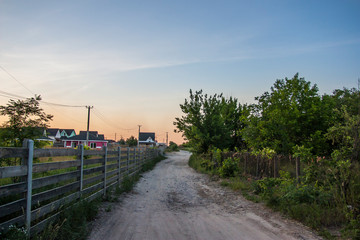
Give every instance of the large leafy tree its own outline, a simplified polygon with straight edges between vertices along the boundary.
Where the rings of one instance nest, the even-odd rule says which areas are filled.
[[[174,124],[176,127],[175,132],[182,132],[184,137],[189,141],[189,145],[197,152],[206,152],[212,148],[218,148],[223,149],[227,148],[231,149],[242,143],[242,138],[237,134],[237,130],[242,127],[241,116],[245,112],[246,106],[239,105],[236,98],[231,98],[227,99],[221,95],[223,94],[210,96],[206,94],[203,94],[202,90],[193,92],[191,89],[189,99],[185,99],[185,103],[179,105],[184,115],[175,119]]]
[[[134,136],[130,136],[132,137],[127,138],[125,142],[126,142],[126,143],[129,147],[136,146],[137,146],[137,142],[138,143],[136,138]]]
[[[332,112],[333,124],[328,130],[326,137],[331,140],[333,145],[333,149],[336,151],[339,157],[339,153],[343,159],[350,159],[354,162],[360,161],[360,91],[355,89],[348,89],[344,88],[343,90],[335,90],[330,98],[331,98],[334,107]]]
[[[53,116],[49,114],[46,114],[40,106],[39,101],[41,101],[41,96],[35,96],[35,97],[24,99],[26,100],[10,100],[6,106],[0,106],[0,114],[8,117],[8,121],[4,123],[0,132],[0,136],[2,145],[15,146],[20,146],[25,138],[33,139],[41,135],[41,128],[45,128],[48,127],[48,123],[52,120]]]
[[[244,136],[249,145],[254,148],[270,147],[279,153],[291,153],[294,146],[299,145],[312,146],[314,142],[326,144],[326,140],[324,134],[328,127],[325,120],[329,113],[322,109],[322,100],[318,93],[318,89],[316,85],[312,85],[303,78],[299,78],[297,73],[293,78],[289,79],[276,80],[275,84],[271,87],[271,91],[255,98],[259,103],[252,105],[252,114],[249,120],[249,127],[243,131]],[[317,152],[315,154],[322,154]]]

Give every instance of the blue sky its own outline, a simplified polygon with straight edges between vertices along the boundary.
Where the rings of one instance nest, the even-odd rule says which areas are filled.
[[[270,89],[276,79],[290,78],[297,72],[307,80],[318,85],[321,94],[330,93],[335,89],[357,87],[357,80],[360,76],[360,1],[173,1],[38,1],[0,0],[0,65],[9,72],[0,69],[1,91],[27,97],[34,93],[42,95],[44,101],[73,105],[94,105],[96,111],[91,123],[91,129],[105,133],[107,137],[135,135],[139,124],[143,125],[142,130],[157,132],[159,141],[163,141],[166,132],[170,133],[170,139],[180,142],[179,136],[173,133],[173,119],[181,115],[179,106],[188,95],[189,89],[197,90],[202,89],[207,93],[220,93],[238,98],[242,103],[253,103],[255,97]],[[63,108],[44,106],[46,111],[55,115],[53,127],[74,128],[78,131],[86,128],[86,109]],[[0,96],[0,105],[6,104],[8,98]],[[9,73],[19,81],[14,80]]]

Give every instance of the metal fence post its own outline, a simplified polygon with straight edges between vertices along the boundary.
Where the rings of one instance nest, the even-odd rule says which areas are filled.
[[[106,176],[107,168],[107,146],[104,146],[104,190],[103,195],[105,198],[106,194],[106,180],[107,174]]]
[[[126,164],[127,168],[127,176],[129,173],[129,167],[130,153],[130,149],[131,148],[127,147],[127,160]]]
[[[26,206],[26,224],[25,224],[28,236],[30,237],[31,221],[31,216],[32,196],[32,177],[33,161],[34,141],[32,140],[28,140],[27,143],[28,153],[27,172],[27,187]]]
[[[120,185],[121,177],[121,148],[119,145],[118,150],[118,169],[119,167],[118,176],[118,182]]]
[[[80,148],[80,164],[81,162],[80,169],[80,196],[81,196],[83,188],[83,172],[84,168],[83,170],[84,166],[84,147],[81,143]]]
[[[136,154],[136,147],[134,147],[133,158],[135,164],[135,168],[134,166],[135,170],[134,169],[135,173],[137,171],[137,167]]]

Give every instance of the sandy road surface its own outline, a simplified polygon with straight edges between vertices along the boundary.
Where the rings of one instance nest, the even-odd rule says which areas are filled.
[[[146,239],[153,240],[200,239],[208,240],[217,239],[254,239],[258,240],[275,239],[321,239],[304,227],[290,220],[286,220],[278,214],[265,209],[261,204],[256,204],[248,201],[232,191],[219,187],[216,182],[211,182],[208,177],[197,173],[187,165],[189,153],[183,152],[169,154],[167,159],[159,163],[153,171],[146,173],[136,186],[131,194],[126,195],[119,204],[115,206],[111,212],[96,220],[89,238],[91,240],[134,239],[144,240]]]

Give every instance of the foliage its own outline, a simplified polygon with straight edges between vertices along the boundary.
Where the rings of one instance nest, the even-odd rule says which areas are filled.
[[[352,115],[350,113],[344,105],[340,111],[336,110],[343,119],[343,121],[336,122],[333,126],[328,129],[326,136],[331,140],[333,144],[338,146],[339,151],[341,152],[342,158],[350,158],[354,162],[359,162],[360,156],[360,114]]]
[[[185,104],[179,106],[186,115],[174,123],[189,141],[193,149],[197,152],[206,152],[210,155],[192,155],[188,164],[198,171],[225,178],[221,183],[223,186],[238,187],[247,198],[258,201],[258,196],[270,206],[318,230],[326,237],[331,237],[326,228],[343,227],[342,237],[360,239],[360,91],[355,89],[336,90],[330,95],[319,96],[317,87],[296,74],[292,79],[276,80],[270,91],[256,97],[257,103],[249,106],[239,106],[238,114],[223,114],[221,104],[222,95],[204,96],[201,91],[194,94],[190,91],[190,100],[185,100]],[[238,168],[250,164],[239,162],[243,160],[239,152],[229,156],[224,149],[236,149],[236,151],[250,150],[246,158],[255,158],[257,162],[255,168],[257,173],[259,167],[264,171],[272,171],[272,163],[275,157],[279,160],[275,154],[281,154],[300,159],[301,165],[301,174],[300,181],[294,180],[289,172],[280,171],[280,178],[266,178],[258,179],[258,174],[253,177],[258,180],[253,180],[249,171],[242,171]],[[246,144],[239,142],[235,144],[229,140],[226,130],[229,122],[236,123],[236,136],[244,140]],[[236,112],[232,107],[229,113]],[[222,139],[220,145],[217,139]],[[230,119],[234,117],[240,119]]]
[[[179,151],[179,146],[174,142],[170,141],[169,145],[166,150],[166,151],[171,152],[175,151]]]
[[[121,145],[125,145],[126,143],[126,141],[122,138],[117,142]]]
[[[56,239],[61,240],[70,240],[85,239],[87,235],[88,231],[87,226],[87,221],[93,220],[96,216],[98,211],[98,202],[94,201],[90,202],[82,200],[78,203],[70,207],[61,214],[60,218],[63,223],[58,234]]]
[[[276,80],[275,84],[271,87],[271,92],[266,92],[262,95],[254,98],[259,102],[251,106],[251,116],[247,119],[248,127],[244,128],[242,132],[247,144],[254,149],[261,149],[267,147],[273,149],[278,153],[282,153],[286,154],[291,153],[295,145],[302,145],[311,146],[313,141],[321,141],[313,136],[317,131],[325,132],[328,126],[324,120],[329,113],[323,112],[321,98],[318,94],[318,89],[316,85],[311,86],[311,83],[306,81],[297,74],[291,79],[285,78],[285,80]]]
[[[41,129],[48,127],[48,122],[52,120],[53,116],[44,112],[42,108],[40,108],[39,102],[41,99],[40,95],[35,97],[24,100],[18,100],[16,101],[11,99],[6,106],[0,106],[0,115],[8,116],[8,121],[4,123],[0,132],[0,137],[2,145],[20,147],[24,139],[34,139],[37,137],[41,136]]]
[[[126,139],[126,144],[130,147],[137,146],[137,142],[138,143],[136,138],[133,136],[130,137]]]
[[[239,169],[238,165],[238,161],[235,159],[231,158],[227,158],[222,162],[222,166],[219,169],[219,173],[221,177],[234,177],[236,173]]]
[[[10,225],[9,228],[9,230],[5,233],[0,232],[0,239],[7,240],[15,240],[26,239],[27,237],[27,232],[25,228],[24,227],[18,228],[18,227],[14,225]]]
[[[190,95],[189,100],[185,98],[185,103],[180,105],[180,107],[185,116],[175,118],[174,124],[177,128],[174,132],[182,132],[184,137],[188,140],[188,144],[192,147],[195,152],[204,153],[213,148],[232,148],[243,144],[242,137],[237,134],[238,130],[243,128],[244,126],[241,116],[247,113],[247,107],[238,103],[236,98],[226,98],[221,95],[223,94],[210,96],[203,94],[201,90],[194,93],[190,89]]]

